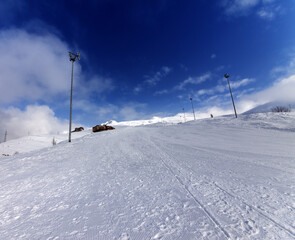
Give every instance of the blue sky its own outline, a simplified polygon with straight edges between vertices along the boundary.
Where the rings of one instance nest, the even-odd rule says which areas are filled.
[[[1,116],[12,116],[13,110],[25,114],[29,109],[44,107],[49,115],[61,121],[68,119],[71,65],[67,51],[81,52],[81,61],[75,63],[73,111],[74,121],[89,126],[112,119],[119,121],[151,118],[153,116],[171,116],[181,112],[183,107],[188,113],[191,109],[189,98],[193,98],[197,113],[227,113],[232,110],[231,101],[223,74],[229,72],[238,112],[243,112],[254,106],[271,101],[279,101],[294,102],[295,38],[295,5],[293,0],[218,0],[214,1],[142,0],[118,1],[112,0],[70,1],[2,0],[0,4],[0,42],[1,58],[0,82],[2,91],[0,98]]]

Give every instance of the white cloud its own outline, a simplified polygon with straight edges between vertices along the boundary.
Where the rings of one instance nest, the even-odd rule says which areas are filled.
[[[24,100],[28,102],[33,102],[37,100],[50,101],[58,96],[64,96],[69,94],[70,89],[71,67],[71,63],[68,56],[69,47],[57,37],[51,34],[31,34],[23,30],[13,29],[0,32],[0,64],[1,68],[0,75],[0,84],[3,91],[0,95],[0,102],[3,104],[12,104],[18,101]],[[115,88],[114,81],[110,78],[96,75],[85,77],[78,60],[74,64],[74,92],[79,92],[80,98],[88,98],[91,93],[107,93],[111,91]]]
[[[70,79],[70,66],[67,54],[69,48],[66,44],[53,35],[42,35],[30,34],[23,30],[14,29],[0,32],[0,64],[1,68],[0,75],[0,81],[2,92],[0,96],[1,103],[12,103],[21,100],[45,100],[58,94],[68,92]],[[80,72],[79,63],[75,63],[76,74]]]
[[[186,85],[191,84],[192,84],[196,85],[206,81],[207,80],[211,78],[212,74],[210,72],[206,73],[200,76],[196,77],[188,77],[187,79],[180,83],[176,86],[173,88],[178,90],[182,90],[184,89]]]
[[[23,111],[17,108],[0,109],[0,137],[4,136],[4,133],[7,129],[8,135],[8,140],[24,136],[30,135],[45,134],[56,134],[60,132],[68,131],[68,121],[59,120],[55,115],[52,109],[45,105],[39,106],[35,105],[31,105],[26,107]]]
[[[239,111],[243,112],[249,110],[254,107],[267,103],[272,102],[284,102],[287,104],[295,104],[295,96],[294,92],[295,88],[295,72],[294,68],[295,64],[295,60],[294,55],[286,66],[281,66],[274,68],[271,72],[272,75],[278,79],[269,87],[260,91],[249,94],[242,95],[239,99],[238,103],[238,107]]]
[[[133,89],[133,91],[136,95],[137,94],[142,91],[143,87],[142,89],[141,85],[139,85]]]
[[[294,54],[293,52],[293,56],[290,57],[292,57],[288,64],[287,64],[284,66],[278,66],[271,70],[271,74],[272,76],[277,78],[279,77],[281,78],[282,76],[286,77],[295,74],[295,59]]]
[[[276,4],[275,1],[277,0],[223,0],[221,3],[224,9],[225,13],[226,14],[230,16],[240,16],[247,15],[254,11],[256,11],[257,15],[261,18],[266,20],[270,20],[274,19],[276,15],[280,14],[282,12],[281,9],[280,5]]]
[[[167,94],[169,91],[166,89],[158,91],[157,91],[153,94],[156,95],[160,95]]]
[[[264,19],[268,19],[269,20],[273,19],[275,15],[273,11],[269,11],[265,9],[260,9],[257,13],[258,16]]]
[[[262,104],[269,102],[276,101],[289,102],[294,103],[295,101],[295,96],[294,92],[295,88],[295,75],[292,75],[288,77],[280,80],[276,82],[270,87],[263,90],[246,96],[243,100],[249,100],[253,101],[257,103],[257,105]]]
[[[132,120],[141,118],[144,114],[140,112],[138,112],[134,107],[128,106],[126,106],[122,108],[119,113],[123,120]]]
[[[146,83],[151,86],[153,86],[157,84],[160,80],[168,75],[172,70],[172,69],[166,66],[165,66],[160,69],[161,70],[157,72],[152,76],[145,76],[146,79],[145,82]]]
[[[134,93],[136,94],[140,92],[144,89],[143,86],[147,86],[150,87],[155,86],[172,71],[172,68],[166,67],[168,66],[163,66],[161,69],[151,76],[150,75],[146,75],[144,76],[145,80],[141,83],[136,86],[133,90]]]
[[[249,84],[250,83],[254,82],[255,80],[256,79],[246,78],[244,79],[243,79],[239,81],[231,82],[230,84],[232,89],[236,89],[242,86],[245,86]]]
[[[223,80],[222,79],[222,83],[220,83],[214,87],[209,89],[204,89],[198,90],[196,94],[195,93],[195,97],[198,97],[202,95],[212,95],[218,93],[222,93],[226,91],[228,87],[226,82]],[[245,86],[255,81],[255,79],[247,78],[237,81],[231,81],[230,84],[232,89],[237,89],[243,86]]]
[[[143,119],[147,117],[147,114],[143,111],[146,107],[146,105],[147,104],[130,102],[131,103],[125,103],[120,106],[109,104],[102,106],[97,107],[95,111],[96,112],[99,119],[103,119],[104,121],[121,119],[124,120],[130,120]]]
[[[259,4],[260,0],[224,0],[222,3],[223,6],[226,14],[231,15],[243,14],[250,9]]]

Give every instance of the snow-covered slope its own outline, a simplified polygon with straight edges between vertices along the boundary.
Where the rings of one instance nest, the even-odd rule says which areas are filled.
[[[286,108],[294,109],[295,107],[295,103],[287,102],[271,102],[260,105],[242,114],[264,113],[272,112],[272,108],[279,106],[282,106]]]
[[[6,155],[10,155],[9,156],[21,153],[25,153],[45,148],[52,147],[53,145],[53,138],[57,144],[68,139],[68,133],[60,133],[62,134],[50,135],[46,134],[40,135],[36,135],[28,136],[16,139],[10,140],[6,142],[2,142],[0,145],[0,158]],[[91,132],[91,129],[86,129],[85,131],[79,132],[74,132],[71,134],[71,138],[74,139],[79,138],[88,134]]]
[[[72,143],[62,142],[53,147],[0,159],[0,227],[0,238],[5,239],[182,239],[295,239],[295,158],[295,134],[294,130],[295,116],[292,112],[287,114],[255,114],[236,118],[226,117],[195,121],[174,125],[161,124],[135,127],[119,127],[115,130],[97,133],[89,133],[82,137],[74,139]]]

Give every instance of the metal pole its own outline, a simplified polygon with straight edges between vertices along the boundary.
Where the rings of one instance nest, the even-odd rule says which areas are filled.
[[[190,98],[192,106],[193,113],[194,117],[194,121],[195,119],[196,121],[195,114],[193,103],[192,98]]]
[[[71,142],[71,133],[72,117],[72,103],[73,87],[73,75],[74,63],[77,57],[79,61],[80,59],[80,53],[74,54],[70,52],[69,53],[70,61],[72,61],[72,67],[71,84],[71,88],[70,105],[70,115],[69,132],[69,142]]]
[[[72,117],[72,102],[73,86],[73,75],[74,61],[72,61],[72,67],[71,82],[71,89],[70,104],[70,115],[69,130],[69,142],[71,142],[71,133]]]
[[[230,88],[229,76],[230,75],[226,74],[224,76],[227,80],[230,92],[232,101],[235,114],[236,119],[237,117],[237,115],[235,106],[233,97],[231,87]]]
[[[183,107],[184,118],[184,122],[186,122],[186,120],[184,108]]]
[[[8,141],[7,140],[7,130],[5,131],[4,142]]]

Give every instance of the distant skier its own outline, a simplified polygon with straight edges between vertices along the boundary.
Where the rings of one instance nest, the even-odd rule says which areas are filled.
[[[211,118],[213,118],[213,114],[209,114],[211,115]]]

